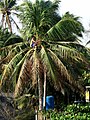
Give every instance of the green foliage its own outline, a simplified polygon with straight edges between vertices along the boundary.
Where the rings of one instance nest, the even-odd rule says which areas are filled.
[[[47,32],[49,36],[50,40],[55,41],[55,40],[58,41],[77,41],[78,39],[77,40],[77,35],[81,37],[82,35],[82,31],[83,33],[84,29],[82,25],[78,20],[79,19],[75,19],[74,15],[73,17],[72,14],[68,13],[68,16],[67,14],[67,13],[66,13],[57,24],[56,24]]]
[[[3,67],[4,66],[6,70],[7,74],[9,72],[10,74],[10,72],[9,68],[5,67],[8,66],[4,64],[7,64],[10,59],[11,59],[13,55],[16,55],[9,65],[11,65],[9,66],[14,68],[17,62],[19,62],[20,59],[23,53],[23,52],[18,55],[17,54],[16,56],[17,51],[20,51],[20,48],[18,47],[16,47],[16,50],[15,48],[13,49],[13,44],[15,46],[15,44],[23,41],[24,40],[17,35],[13,34],[9,32],[8,33],[8,29],[4,29],[4,31],[1,26],[0,29],[0,69],[1,67],[0,72],[0,81],[2,76],[3,77],[2,75]],[[14,74],[16,71],[16,69],[13,73],[13,77],[14,75]],[[15,68],[18,69],[18,66]],[[12,63],[14,63],[13,66],[12,65]],[[12,47],[12,51],[11,49]],[[15,52],[14,50],[15,49]]]
[[[22,42],[23,41],[21,37],[20,39],[20,36],[13,34],[9,32],[8,33],[8,29],[4,29],[4,31],[1,26],[0,28],[0,48],[3,47],[17,43]]]
[[[8,27],[11,33],[12,33],[12,24],[10,23],[14,23],[19,30],[19,28],[17,24],[12,17],[11,13],[12,15],[12,12],[15,16],[16,15],[15,10],[16,0],[0,0],[0,13],[2,16],[0,20],[1,20],[1,24],[3,28],[4,28]]]
[[[50,119],[51,120],[90,120],[90,104],[82,105],[78,105],[72,104],[74,105],[69,105],[62,110],[64,111],[58,111],[60,112],[56,111],[49,111],[46,113],[46,117],[47,115]]]
[[[82,25],[79,21],[79,17],[76,17],[68,12],[63,16],[62,17],[57,13],[59,6],[60,1],[58,0],[51,2],[50,0],[46,1],[42,0],[40,1],[38,0],[34,3],[31,2],[27,0],[28,1],[23,2],[18,8],[18,10],[20,13],[18,16],[22,24],[22,28],[21,32],[24,38],[29,38],[33,35],[37,35],[42,39],[46,38],[47,34],[48,35],[49,40],[56,41],[75,41],[77,38],[77,36],[82,36],[82,31],[83,33],[84,29]]]
[[[2,90],[6,89],[6,91],[13,91],[16,95],[21,94],[19,95],[24,94],[24,90],[26,93],[26,88],[29,90],[27,90],[29,93],[32,87],[32,86],[37,85],[37,81],[38,75],[43,82],[44,78],[44,67],[46,70],[47,75],[47,79],[52,85],[52,86],[56,88],[56,90],[60,90],[63,94],[69,88],[73,90],[78,89],[82,91],[81,87],[76,80],[78,80],[78,77],[82,77],[80,73],[79,75],[77,71],[79,66],[81,68],[80,63],[84,64],[86,62],[83,55],[76,49],[69,45],[67,45],[71,42],[75,41],[77,42],[75,38],[83,31],[83,27],[80,23],[77,18],[70,14],[65,14],[62,18],[58,15],[57,11],[59,6],[59,0],[52,2],[48,0],[48,1],[41,0],[41,1],[37,0],[34,4],[29,1],[24,2],[19,8],[20,12],[20,21],[22,22],[24,31],[22,35],[30,39],[31,35],[35,35],[36,39],[35,43],[37,43],[35,47],[31,47],[30,45],[30,41],[31,39],[27,41],[27,38],[25,41],[17,43],[17,39],[16,41],[14,37],[15,43],[12,38],[13,37],[11,37],[5,41],[4,40],[5,46],[0,49],[0,52],[5,52],[6,54],[4,58],[5,59],[1,59],[1,63],[3,68],[2,72],[1,81],[1,88]],[[68,44],[65,40],[69,40]]]
[[[24,38],[30,38],[31,36],[36,34],[36,36],[38,32],[39,37],[44,38],[44,35],[45,37],[47,31],[61,19],[61,18],[57,13],[57,11],[59,6],[59,2],[61,1],[57,0],[53,2],[49,1],[51,0],[46,1],[42,0],[37,0],[35,1],[37,2],[33,3],[28,0],[27,0],[20,5],[18,10],[20,14],[18,16],[22,24],[22,28],[21,32]]]
[[[26,94],[22,96],[18,98],[17,98],[14,100],[15,102],[16,113],[15,114],[15,120],[34,120],[35,116],[35,112],[34,108],[37,101],[36,100],[35,96],[33,94],[33,96],[30,94]]]
[[[14,104],[12,103],[14,103],[12,97],[8,97],[4,95],[5,94],[0,92],[0,120],[15,120],[13,119],[15,114]]]
[[[1,26],[0,28],[0,48],[4,46],[4,44],[6,41],[11,35],[11,33],[9,33],[7,29],[5,29],[3,30]]]
[[[90,70],[88,71],[84,71],[83,75],[84,81],[84,85],[88,85],[89,87],[90,83]]]
[[[35,120],[35,113],[34,109],[28,108],[25,109],[20,111],[18,110],[16,111],[16,115],[14,120]]]

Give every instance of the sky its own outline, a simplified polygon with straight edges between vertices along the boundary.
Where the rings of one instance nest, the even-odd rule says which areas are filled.
[[[89,14],[90,8],[90,0],[61,0],[59,11],[60,11],[60,15],[63,15],[65,12],[69,11],[70,13],[75,15],[76,16],[80,16],[80,20],[83,25],[85,29],[86,30],[90,30],[90,12]],[[90,40],[90,34],[87,35],[85,34],[84,33],[82,41],[84,45],[85,45],[88,40]],[[90,47],[90,45],[87,46]]]
[[[70,13],[75,14],[73,15],[80,16],[81,17],[80,21],[82,22],[85,28],[85,29],[89,29],[90,15],[89,13],[90,9],[90,0],[61,0],[60,7],[60,11],[61,13],[59,14],[63,15],[65,12],[70,11]]]

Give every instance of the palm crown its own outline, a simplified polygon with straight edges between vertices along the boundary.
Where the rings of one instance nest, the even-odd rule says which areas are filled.
[[[11,22],[12,22],[17,26],[15,27],[19,28],[17,24],[13,18],[12,19],[12,14],[16,15],[15,11],[14,13],[15,10],[16,0],[1,0],[0,3],[0,13],[2,16],[2,18],[1,23],[3,28],[6,28],[8,25],[8,27],[11,33],[12,31],[12,27]]]

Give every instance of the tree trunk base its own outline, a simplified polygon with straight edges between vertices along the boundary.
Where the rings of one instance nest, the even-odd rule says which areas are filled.
[[[43,120],[43,116],[41,112],[38,112],[38,120]]]
[[[45,115],[44,117],[41,112],[38,112],[38,120],[51,120],[46,118],[45,119]]]

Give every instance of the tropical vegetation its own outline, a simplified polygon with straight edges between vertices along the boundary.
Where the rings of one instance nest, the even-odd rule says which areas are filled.
[[[33,115],[34,106],[38,106],[37,102],[39,101],[39,110],[42,110],[43,103],[42,100],[44,93],[44,97],[52,91],[54,91],[53,94],[59,91],[60,94],[66,95],[70,95],[70,93],[79,93],[80,95],[84,95],[84,88],[87,74],[90,70],[90,53],[88,49],[87,49],[79,43],[80,41],[78,37],[82,37],[82,32],[85,32],[82,24],[79,20],[79,18],[68,12],[63,15],[62,17],[58,14],[58,10],[60,1],[58,0],[51,2],[50,0],[46,1],[42,0],[38,0],[34,3],[27,0],[20,5],[15,7],[14,5],[17,1],[10,0],[6,0],[3,2],[2,0],[1,3],[0,8],[6,6],[7,10],[3,12],[3,9],[1,9],[3,16],[2,22],[4,17],[8,18],[7,22],[11,33],[6,29],[0,28],[0,68],[1,66],[0,75],[0,90],[7,94],[12,93],[15,99],[15,107],[19,109],[20,111],[17,110],[16,115],[22,114],[25,118],[30,115],[27,112],[27,116],[24,116],[26,110],[30,109],[30,104],[32,108],[32,113]],[[21,24],[22,24],[21,37],[14,34],[12,32],[11,22],[9,18],[11,14],[12,6],[18,12],[17,16],[20,20]],[[37,103],[33,104],[29,101],[33,101],[33,100]],[[18,115],[16,118],[18,119]],[[19,115],[19,119],[21,119],[20,117]]]
[[[12,34],[12,23],[14,23],[18,29],[19,29],[19,28],[16,22],[12,16],[13,15],[17,15],[17,13],[15,11],[16,0],[0,0],[0,16],[2,16],[1,19],[1,25],[3,28],[7,28],[7,26]]]
[[[46,115],[48,119],[53,120],[70,120],[68,119],[73,120],[89,120],[90,118],[90,113],[89,115],[90,108],[90,104],[83,105],[83,104],[78,105],[72,104],[74,105],[68,105],[67,107],[63,107],[65,108],[61,111],[57,112],[56,110],[52,111],[50,110],[49,112],[48,110],[46,114],[43,115]]]

